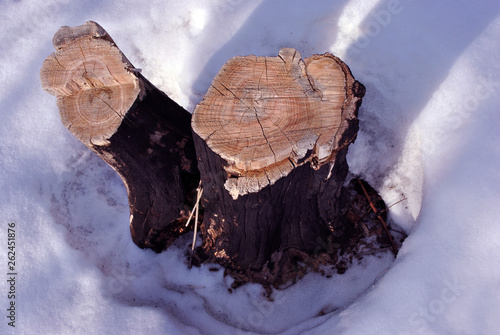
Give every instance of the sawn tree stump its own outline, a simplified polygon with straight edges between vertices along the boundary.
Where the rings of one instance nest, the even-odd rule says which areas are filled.
[[[215,78],[204,99],[195,109],[192,121],[199,168],[204,192],[203,205],[205,209],[201,230],[203,237],[202,251],[209,260],[221,263],[232,269],[245,271],[257,281],[273,283],[283,278],[301,260],[313,254],[318,246],[318,241],[326,241],[346,209],[339,198],[348,170],[346,161],[347,147],[355,139],[358,128],[357,111],[365,91],[365,87],[354,79],[348,67],[339,59],[331,54],[316,55],[303,60],[295,49],[282,49],[277,57],[235,57],[226,63]]]
[[[227,62],[214,80],[202,102],[196,107],[193,116],[146,80],[122,53],[104,29],[93,21],[78,27],[63,27],[55,34],[53,42],[57,51],[45,60],[40,73],[43,89],[56,96],[62,122],[77,138],[116,170],[127,187],[130,210],[130,225],[133,241],[140,247],[161,251],[188,229],[184,225],[194,202],[194,192],[200,181],[203,189],[202,206],[204,210],[201,228],[203,242],[196,254],[197,260],[222,264],[232,273],[243,272],[249,279],[266,284],[282,283],[293,277],[294,266],[315,255],[344,222],[349,205],[344,196],[343,186],[348,170],[346,159],[348,146],[356,137],[358,129],[357,111],[365,91],[364,86],[355,80],[346,64],[332,54],[315,55],[304,60],[295,49],[282,49],[277,57],[235,57]]]
[[[54,35],[53,44],[57,51],[47,58],[43,64],[40,74],[43,88],[56,96],[62,122],[72,134],[110,165],[121,177],[127,189],[130,211],[130,227],[133,240],[139,247],[161,251],[187,229],[183,226],[188,193],[197,187],[199,180],[190,123],[192,115],[147,81],[122,53],[104,29],[94,21],[78,27],[63,27]]]

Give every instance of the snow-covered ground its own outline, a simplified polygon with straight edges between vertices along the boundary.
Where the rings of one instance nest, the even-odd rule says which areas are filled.
[[[99,1],[0,1],[0,77],[3,81],[0,98],[0,334],[295,334],[500,334],[500,78],[500,3],[496,0],[473,1],[349,0],[269,0]],[[51,37],[63,25],[76,26],[93,19],[102,25],[136,67],[152,82],[191,112],[224,62],[233,56],[250,54],[275,56],[282,47],[295,47],[304,57],[329,51],[341,57],[367,89],[360,113],[360,132],[347,157],[352,172],[360,174],[379,190],[388,204],[407,199],[391,208],[391,218],[409,233],[395,262],[389,255],[367,257],[344,274],[327,278],[312,274],[287,289],[274,292],[274,302],[267,301],[260,286],[249,284],[229,292],[231,279],[209,267],[186,269],[183,250],[189,243],[189,235],[178,241],[178,247],[159,254],[137,248],[130,240],[126,191],[118,176],[69,133],[60,122],[55,99],[40,88],[39,70],[44,59],[52,52]],[[9,298],[8,253],[8,223],[15,223],[15,299]],[[15,301],[15,328],[8,326],[9,302]]]

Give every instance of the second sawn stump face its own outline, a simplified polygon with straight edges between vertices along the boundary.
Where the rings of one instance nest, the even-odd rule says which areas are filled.
[[[272,283],[284,278],[297,261],[312,255],[317,248],[319,240],[327,240],[340,217],[344,215],[347,208],[339,198],[348,170],[346,161],[347,147],[355,139],[358,128],[357,111],[365,91],[364,86],[355,80],[348,68],[341,60],[331,54],[316,55],[303,60],[295,49],[282,49],[277,57],[235,57],[226,63],[214,80],[204,99],[194,110],[192,125],[199,169],[204,190],[203,205],[205,209],[201,230],[203,237],[202,252],[209,260],[219,262],[230,268],[247,272],[254,280]]]

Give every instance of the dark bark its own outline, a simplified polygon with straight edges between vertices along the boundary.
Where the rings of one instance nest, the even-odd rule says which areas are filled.
[[[84,143],[119,173],[127,188],[131,216],[130,225],[132,239],[139,247],[162,251],[186,231],[185,222],[194,204],[195,194],[201,175],[203,218],[201,228],[203,242],[196,255],[202,261],[220,263],[232,273],[243,272],[252,280],[265,284],[280,284],[294,278],[298,264],[318,257],[318,250],[325,249],[332,256],[340,249],[331,250],[331,246],[344,244],[353,250],[352,241],[361,234],[357,223],[363,214],[352,207],[349,191],[343,188],[348,171],[346,157],[349,144],[355,140],[358,129],[357,112],[365,92],[364,86],[355,80],[347,66],[338,58],[330,54],[311,56],[304,63],[294,49],[283,49],[271,69],[285,71],[279,76],[268,75],[268,58],[259,59],[265,66],[252,84],[237,79],[235,90],[222,79],[214,98],[205,102],[210,112],[204,119],[196,114],[193,123],[199,130],[219,116],[229,112],[228,106],[243,106],[241,114],[226,115],[231,122],[221,121],[222,142],[216,145],[222,152],[217,153],[207,144],[214,131],[202,138],[191,127],[191,115],[141,75],[124,56],[118,58],[117,71],[127,71],[125,84],[103,79],[109,70],[108,61],[113,55],[100,59],[92,44],[98,37],[108,42],[103,50],[115,48],[114,42],[100,26],[92,22],[78,28],[63,28],[58,40],[60,53],[76,40],[86,48],[77,48],[77,56],[67,57],[72,61],[81,57],[91,65],[71,72],[69,83],[53,81],[51,76],[58,71],[47,65],[42,72],[44,87],[57,96],[67,119],[65,125]],[[254,127],[262,135],[272,154],[269,160],[266,153],[256,165],[255,159],[232,156],[222,148],[244,134],[250,135],[237,150],[252,149],[251,133],[243,131],[241,119],[255,114]],[[108,95],[120,99],[123,85],[135,91],[120,115],[104,97]],[[86,97],[76,115],[90,115],[88,122],[77,131],[72,112],[82,89]],[[103,134],[96,134],[102,110],[112,110],[109,130],[104,128]],[[294,150],[277,160],[274,148],[280,147],[275,141],[290,142]],[[87,50],[96,60],[90,63],[81,50]],[[242,68],[242,74],[252,73],[253,66]],[[48,65],[61,65],[55,55]],[[340,120],[336,123],[325,123],[333,115]],[[282,116],[280,120],[269,117],[271,113]],[[301,138],[289,138],[295,134],[306,134]],[[229,130],[223,127],[229,124],[237,128]],[[262,95],[261,87],[271,91]],[[290,129],[282,129],[280,125],[290,125]],[[98,74],[89,69],[101,69]],[[266,167],[262,162],[271,161]],[[282,170],[284,163],[289,170]],[[273,78],[278,81],[269,85]],[[276,98],[279,102],[268,102]]]
[[[158,252],[167,247],[182,233],[187,230],[183,224],[192,202],[190,195],[199,183],[199,175],[196,165],[196,158],[191,129],[191,114],[146,80],[118,48],[106,31],[97,23],[90,21],[79,27],[63,27],[55,34],[53,42],[57,51],[45,60],[40,73],[43,88],[57,97],[61,120],[71,133],[111,166],[121,177],[127,189],[130,211],[130,228],[133,241],[141,248],[150,248]]]
[[[265,187],[257,193],[252,193],[241,196],[234,200],[224,186],[227,178],[231,178],[224,169],[225,161],[212,151],[198,135],[194,134],[194,138],[204,193],[202,204],[204,208],[204,218],[201,227],[203,242],[200,252],[202,258],[219,263],[234,271],[243,271],[252,280],[267,284],[283,283],[292,278],[296,263],[312,256],[321,248],[321,242],[328,241],[335,227],[339,226],[344,219],[348,205],[347,199],[340,199],[343,185],[348,172],[346,158],[348,141],[335,155],[333,169],[328,163],[316,170],[308,164],[297,167],[287,176],[280,179],[274,184]],[[358,120],[352,120],[340,143],[353,138],[358,130]],[[364,87],[356,82],[355,95],[364,96]]]
[[[190,195],[199,183],[199,175],[196,165],[195,153],[190,124],[191,114],[181,107],[139,74],[139,78],[144,84],[142,91],[142,99],[138,98],[129,110],[115,134],[109,140],[110,144],[105,146],[93,146],[93,150],[119,173],[127,188],[131,217],[130,226],[133,242],[142,248],[150,248],[158,252],[166,248],[182,233],[187,229],[184,227],[187,205],[193,205]]]

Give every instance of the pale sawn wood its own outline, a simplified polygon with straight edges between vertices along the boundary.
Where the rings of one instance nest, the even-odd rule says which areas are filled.
[[[121,177],[127,189],[130,211],[130,228],[133,241],[141,248],[151,248],[158,252],[169,246],[179,235],[188,230],[182,225],[190,204],[189,195],[199,183],[195,153],[190,124],[192,115],[147,81],[122,53],[104,29],[95,22],[90,21],[79,27],[62,27],[55,35],[53,41],[56,51],[45,60],[40,73],[43,89],[56,96],[62,122],[73,135],[111,166]]]

